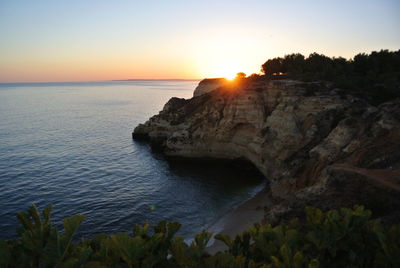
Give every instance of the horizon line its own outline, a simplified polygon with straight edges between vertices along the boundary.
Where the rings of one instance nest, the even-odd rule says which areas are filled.
[[[118,82],[129,81],[200,81],[207,78],[198,78],[188,79],[176,78],[170,79],[172,78],[167,78],[163,79],[163,78],[159,79],[155,78],[156,79],[148,78],[135,78],[131,79],[119,79],[99,80],[94,80],[74,81],[22,81],[8,82],[4,82],[0,81],[0,84],[22,84],[27,83],[25,84],[42,83],[80,83],[101,82],[115,82],[120,81]]]

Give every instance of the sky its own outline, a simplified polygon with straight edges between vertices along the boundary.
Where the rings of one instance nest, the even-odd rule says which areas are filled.
[[[279,1],[260,0],[234,1],[216,0],[212,1],[170,0],[112,0],[64,0],[0,0],[0,82],[79,81],[94,81],[120,79],[199,79],[207,77],[227,77],[239,72],[260,73],[260,67],[267,59],[297,52],[307,55],[315,51],[330,56],[340,56],[351,58],[358,53],[383,49],[400,50],[400,0],[293,0]]]

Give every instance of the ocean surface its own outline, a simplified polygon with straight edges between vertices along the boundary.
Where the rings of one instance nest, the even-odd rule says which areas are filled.
[[[190,98],[198,81],[111,81],[107,82],[64,83],[0,84],[0,239],[11,239],[16,237],[17,220],[16,213],[27,209],[33,202],[41,209],[49,204],[53,205],[53,222],[61,229],[62,219],[78,213],[85,215],[85,219],[79,230],[78,237],[84,235],[90,237],[97,233],[131,232],[134,223],[148,222],[153,225],[161,220],[178,221],[183,224],[180,234],[187,238],[207,227],[231,209],[255,194],[264,184],[261,178],[242,170],[223,163],[183,162],[169,162],[160,154],[152,151],[148,144],[131,140],[131,133],[135,126],[160,111],[170,97]]]

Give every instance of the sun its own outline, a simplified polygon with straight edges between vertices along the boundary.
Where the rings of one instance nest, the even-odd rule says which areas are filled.
[[[224,64],[218,65],[215,71],[215,76],[218,77],[225,78],[229,80],[233,80],[236,76],[236,74],[240,71],[240,67],[238,64],[232,63],[226,63],[228,64]]]
[[[239,71],[250,74],[259,72],[260,60],[260,55],[265,55],[265,42],[261,42],[249,31],[248,27],[230,28],[219,27],[205,32],[200,35],[205,37],[198,39],[191,54],[191,61],[199,77],[214,78],[219,78],[234,79]]]
[[[231,81],[235,79],[236,75],[236,73],[230,73],[224,76],[226,77],[223,78],[227,78],[226,79]]]

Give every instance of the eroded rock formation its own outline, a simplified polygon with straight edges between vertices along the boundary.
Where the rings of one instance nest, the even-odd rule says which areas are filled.
[[[218,88],[227,84],[229,82],[224,78],[215,78],[211,79],[205,79],[201,81],[200,81],[199,85],[195,88],[193,95],[195,97],[205,94],[214,90]]]
[[[361,202],[365,194],[356,190],[362,189],[386,195],[387,202],[400,208],[400,101],[396,100],[374,107],[362,100],[320,83],[306,83],[289,80],[261,81],[251,81],[247,79],[233,83],[225,82],[211,91],[204,91],[187,100],[176,98],[170,99],[161,112],[135,128],[133,138],[145,138],[161,147],[165,155],[196,158],[218,158],[231,159],[244,158],[253,163],[271,183],[271,196],[280,201],[275,210],[287,211],[299,204],[309,203],[313,200],[320,200],[320,205],[330,207],[329,202],[338,206],[352,204],[338,201],[350,199]],[[348,189],[353,189],[352,197],[340,198],[341,192],[348,194]]]

